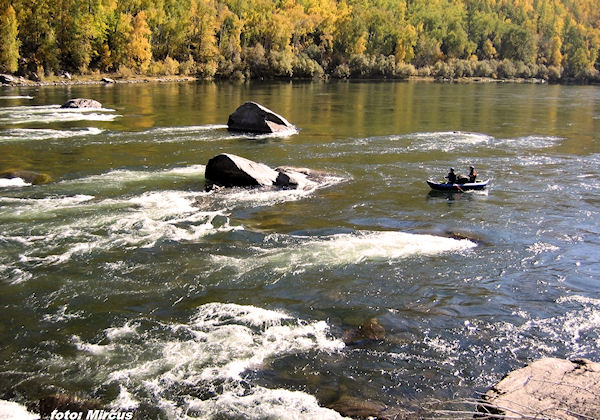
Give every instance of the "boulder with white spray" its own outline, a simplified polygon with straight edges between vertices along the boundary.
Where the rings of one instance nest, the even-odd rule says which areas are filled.
[[[64,103],[61,107],[66,109],[71,108],[77,108],[75,109],[84,108],[90,108],[94,109],[98,108],[102,108],[102,104],[99,102],[92,99],[80,98],[74,98],[76,99],[71,99]]]
[[[229,116],[228,123],[228,129],[232,131],[258,133],[278,133],[289,132],[296,128],[283,117],[275,113],[269,109],[255,102],[246,102],[240,106]]]
[[[211,189],[214,185],[224,187],[275,187],[285,189],[305,189],[327,175],[324,172],[316,171],[305,168],[298,168],[286,166],[273,169],[265,164],[256,162],[233,154],[223,153],[212,158],[208,161],[205,172],[206,179],[212,184]]]

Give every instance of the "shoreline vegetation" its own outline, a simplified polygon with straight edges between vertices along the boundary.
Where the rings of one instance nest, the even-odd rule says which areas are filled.
[[[600,10],[596,0],[218,0],[92,0],[85,2],[74,0],[0,0],[0,72],[17,76],[42,84],[61,82],[60,76],[82,76],[76,80],[100,79],[102,74],[111,74],[115,79],[136,81],[144,78],[170,79],[176,77],[217,80],[388,79],[431,78],[439,80],[474,78],[501,80],[537,79],[555,83],[600,83]]]

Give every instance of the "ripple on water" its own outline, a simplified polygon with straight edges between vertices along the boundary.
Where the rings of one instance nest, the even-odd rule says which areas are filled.
[[[42,105],[40,106],[21,106],[0,108],[0,124],[7,124],[14,125],[28,123],[43,123],[47,124],[61,122],[90,121],[112,121],[121,116],[114,113],[114,110],[105,108],[75,109],[64,109],[57,105]]]

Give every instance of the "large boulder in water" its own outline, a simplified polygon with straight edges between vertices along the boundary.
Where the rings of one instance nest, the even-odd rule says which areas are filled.
[[[80,98],[76,98],[68,101],[61,106],[61,108],[102,108],[102,104],[100,102],[90,99]]]
[[[207,164],[205,174],[206,179],[218,185],[229,187],[233,187],[237,186],[242,187],[269,186],[273,186],[277,180],[278,172],[264,164],[255,162],[232,154],[220,154],[210,159]]]
[[[323,172],[311,170],[306,168],[284,167],[279,167],[274,169],[262,163],[255,162],[245,158],[236,155],[224,153],[216,156],[210,159],[207,164],[205,172],[205,178],[214,185],[226,187],[267,187],[271,186],[286,189],[303,189],[312,185],[327,175]]]
[[[18,178],[22,179],[26,183],[35,185],[48,183],[54,181],[50,175],[27,170],[22,170],[14,169],[16,170],[11,169],[0,173],[0,178],[9,179],[13,179]]]
[[[259,133],[278,133],[293,130],[295,127],[284,118],[265,107],[254,102],[246,102],[240,106],[229,116],[228,123],[228,129],[232,131],[237,131]]]
[[[575,359],[571,361],[557,358],[545,358],[534,362],[527,366],[512,372],[485,394],[480,404],[477,408],[479,413],[485,413],[491,418],[511,416],[527,418],[550,418],[563,419],[598,418],[598,396],[600,392],[600,364],[584,359]]]

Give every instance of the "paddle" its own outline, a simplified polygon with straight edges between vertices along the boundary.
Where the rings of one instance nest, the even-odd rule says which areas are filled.
[[[462,192],[464,192],[464,190],[458,185],[460,184],[454,184],[455,187]]]

